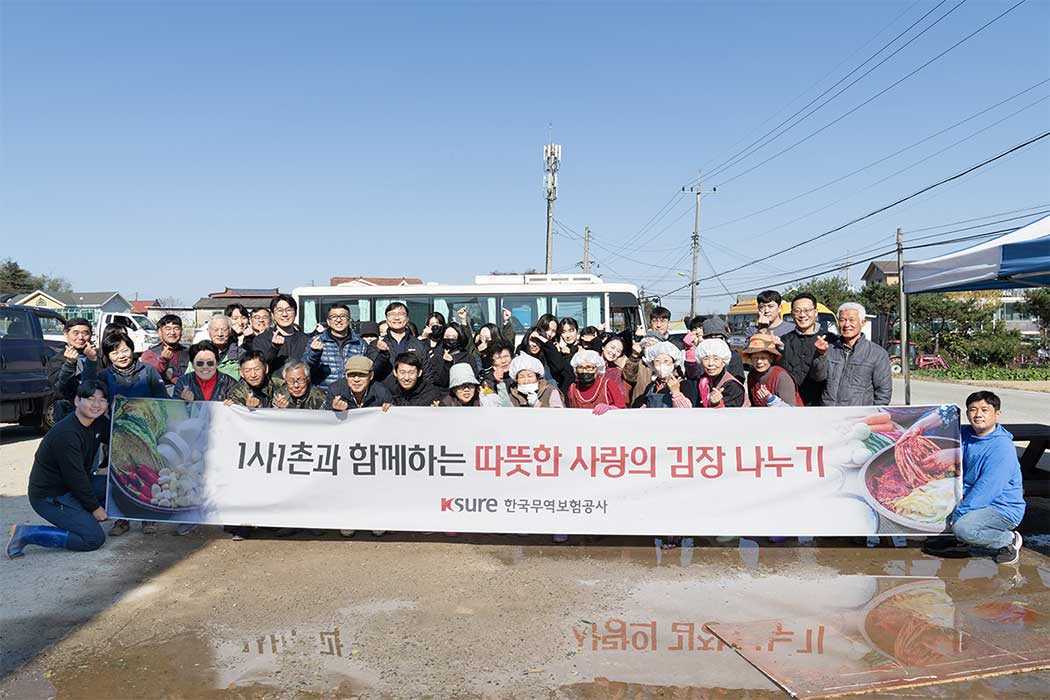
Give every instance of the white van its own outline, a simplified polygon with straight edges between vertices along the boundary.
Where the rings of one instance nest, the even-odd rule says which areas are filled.
[[[133,342],[135,355],[138,355],[159,342],[159,335],[156,325],[145,315],[128,312],[126,313],[102,313],[95,329],[96,342],[100,343],[106,329],[111,326],[121,326]]]

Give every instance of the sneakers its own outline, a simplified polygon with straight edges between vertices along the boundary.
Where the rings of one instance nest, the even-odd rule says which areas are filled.
[[[340,529],[339,532],[342,537],[348,538],[352,538],[356,534],[356,530],[348,529]]]
[[[125,519],[116,520],[108,533],[110,537],[116,537],[124,535],[129,531],[130,527],[129,521]]]
[[[971,554],[971,546],[967,543],[961,541],[952,535],[943,535],[927,539],[922,546],[923,553],[933,556],[944,558],[968,558]]]
[[[158,530],[157,523],[152,521],[143,521],[143,529],[142,527],[143,534],[152,535],[156,534]]]
[[[1022,536],[1017,532],[1013,532],[1013,541],[1008,546],[998,549],[993,558],[997,564],[1013,564],[1018,562],[1023,541]]]
[[[566,543],[570,537],[566,534],[555,534],[552,538],[553,543],[557,544]]]

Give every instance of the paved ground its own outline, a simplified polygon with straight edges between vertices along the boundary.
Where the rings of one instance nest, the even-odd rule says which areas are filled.
[[[791,640],[760,653],[758,661],[825,685],[849,667],[855,679],[880,674],[908,649],[891,649],[877,634],[882,625],[895,630],[889,644],[911,637],[895,627],[896,601],[908,601],[911,629],[919,624],[923,664],[948,655],[963,665],[977,662],[963,654],[990,644],[999,650],[1050,634],[1050,558],[1026,548],[1019,567],[1000,567],[985,559],[941,561],[910,547],[869,549],[839,540],[822,540],[814,547],[746,540],[721,544],[698,539],[695,546],[661,552],[643,538],[588,538],[557,547],[542,537],[393,535],[345,540],[333,533],[290,540],[259,539],[235,544],[214,527],[177,538],[166,526],[153,538],[136,531],[88,555],[32,548],[22,560],[0,562],[3,603],[0,618],[0,697],[19,698],[409,698],[788,698],[778,685],[701,627],[705,622],[752,625],[776,621]],[[19,427],[1,427],[0,432],[0,526],[39,521],[26,502],[25,484],[38,437]],[[1045,699],[1050,673],[1039,671],[883,693],[865,697]],[[1021,392],[1002,391],[1008,421],[1038,421],[1046,405]],[[916,383],[913,403],[963,402],[968,386]],[[1023,530],[1048,540],[1046,506],[1038,503]]]
[[[1050,423],[1050,400],[1045,393],[1012,389],[993,389],[1003,402],[1003,423]],[[955,403],[961,407],[965,407],[965,399],[970,393],[986,387],[977,384],[973,385],[922,381],[912,381],[911,403],[915,405],[928,404]],[[892,404],[904,405],[904,380],[895,379],[894,383]]]

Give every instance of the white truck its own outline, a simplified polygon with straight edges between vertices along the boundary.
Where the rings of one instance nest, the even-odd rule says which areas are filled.
[[[146,315],[129,312],[121,313],[108,312],[101,314],[95,329],[96,343],[100,343],[106,329],[112,326],[122,327],[134,344],[133,352],[138,355],[159,342],[159,337],[156,325]]]

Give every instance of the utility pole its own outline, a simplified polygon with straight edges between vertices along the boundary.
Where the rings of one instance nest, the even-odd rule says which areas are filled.
[[[896,236],[898,272],[899,302],[900,343],[901,361],[905,386],[905,405],[911,405],[910,368],[907,297],[904,289],[903,266],[903,238],[902,229],[898,226]]]
[[[590,233],[589,226],[585,226],[584,236],[583,259],[583,271],[586,275],[590,273],[590,261],[589,257],[590,237]]]
[[[696,306],[698,290],[698,281],[700,242],[699,228],[700,224],[701,180],[701,175],[698,170],[697,183],[695,187],[683,188],[683,191],[690,191],[695,193],[695,210],[694,231],[691,238],[692,262],[692,271],[690,289],[690,317],[696,317]],[[713,188],[708,194],[715,192],[717,188]]]
[[[548,276],[553,273],[553,204],[557,197],[557,172],[560,166],[561,154],[561,145],[549,143],[544,146],[545,171],[544,186],[546,195],[547,205],[546,254],[545,271]]]

